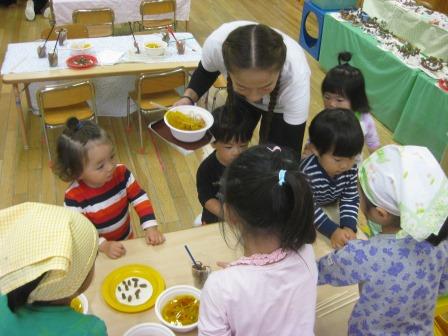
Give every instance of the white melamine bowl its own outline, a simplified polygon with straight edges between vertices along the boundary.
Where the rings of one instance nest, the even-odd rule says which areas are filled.
[[[143,323],[141,324],[135,325],[135,326],[126,331],[124,335],[122,336],[145,336],[149,335],[154,336],[175,336],[174,332],[172,331],[168,328],[160,324],[156,323]]]
[[[185,142],[194,142],[198,141],[203,138],[206,132],[213,124],[214,120],[212,114],[208,111],[202,108],[197,106],[187,105],[173,107],[165,113],[164,119],[165,123],[170,129],[173,136],[180,141]],[[178,111],[183,113],[187,115],[196,115],[202,118],[205,122],[205,127],[201,129],[192,131],[178,129],[170,125],[166,117],[169,111]]]
[[[198,322],[194,323],[190,325],[180,326],[176,326],[171,324],[167,321],[163,319],[161,311],[165,304],[170,300],[177,296],[182,295],[191,295],[200,300],[201,291],[193,286],[185,285],[179,285],[168,288],[161,293],[158,297],[155,304],[155,312],[157,317],[162,323],[176,332],[181,332],[179,333],[188,332],[194,330],[197,326]]]
[[[164,55],[167,48],[167,43],[163,41],[155,40],[149,40],[144,43],[144,47],[145,53],[149,56],[160,56]]]

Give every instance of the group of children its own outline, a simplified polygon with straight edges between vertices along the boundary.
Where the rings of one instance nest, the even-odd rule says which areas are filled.
[[[431,335],[433,310],[437,296],[448,291],[448,244],[445,239],[448,234],[448,181],[437,162],[426,148],[391,145],[378,149],[379,143],[366,95],[362,72],[348,63],[350,55],[342,54],[339,65],[328,72],[322,85],[322,94],[325,107],[310,123],[308,151],[301,161],[297,153],[284,147],[264,144],[247,148],[255,127],[253,120],[225,105],[213,111],[214,123],[211,129],[215,151],[201,163],[197,173],[198,198],[203,207],[202,220],[203,224],[223,221],[242,245],[244,256],[209,276],[201,295],[199,335],[313,335],[317,284],[330,284],[338,286],[360,283],[360,298],[349,320],[349,335]],[[5,247],[25,237],[34,238],[33,233],[49,242],[38,255],[25,257],[27,244],[11,245],[17,251],[15,258],[0,259],[0,292],[0,310],[9,312],[0,323],[0,332],[10,335],[20,334],[28,325],[32,310],[40,310],[41,314],[32,321],[43,328],[49,311],[62,313],[62,307],[87,286],[91,279],[94,260],[98,250],[111,258],[119,258],[127,252],[119,241],[134,237],[130,223],[129,203],[136,209],[148,244],[158,245],[164,242],[164,235],[159,231],[150,200],[126,166],[115,163],[113,144],[104,130],[92,122],[82,122],[72,117],[58,140],[55,171],[62,180],[70,182],[63,204],[76,212],[43,205],[27,204],[0,211],[0,243]],[[80,317],[71,313],[52,322],[56,327],[78,326],[63,334],[106,334],[104,322],[92,317]],[[335,251],[316,262],[311,244],[316,240],[316,230],[329,238]],[[372,235],[369,240],[356,240],[359,205],[370,224]],[[339,221],[331,220],[323,207],[336,202],[339,208]],[[365,142],[371,154],[362,164],[359,159]],[[70,255],[64,245],[77,241],[75,252]],[[19,236],[10,228],[25,224]],[[54,244],[57,235],[65,244]],[[90,223],[94,224],[100,239],[95,234]]]

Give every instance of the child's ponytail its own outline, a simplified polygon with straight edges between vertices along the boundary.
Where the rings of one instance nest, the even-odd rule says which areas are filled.
[[[345,64],[349,65],[349,63],[352,57],[352,54],[349,52],[345,51],[338,54],[338,63],[339,65],[343,65]]]

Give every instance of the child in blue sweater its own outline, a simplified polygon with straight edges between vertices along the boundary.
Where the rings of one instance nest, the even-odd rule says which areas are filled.
[[[314,118],[309,126],[310,148],[313,154],[303,160],[300,165],[300,169],[308,178],[312,188],[315,206],[314,219],[314,224],[317,230],[330,239],[333,248],[341,248],[350,240],[356,238],[359,199],[357,187],[357,168],[355,163],[356,157],[362,151],[364,140],[362,129],[355,115],[349,109],[325,109]],[[340,215],[339,224],[331,220],[321,207],[338,202]]]

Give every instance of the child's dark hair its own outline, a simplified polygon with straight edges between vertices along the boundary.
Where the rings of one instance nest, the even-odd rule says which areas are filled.
[[[230,143],[231,141],[242,142],[242,143],[250,141],[252,137],[255,126],[251,119],[246,116],[245,113],[232,113],[228,110],[228,106],[224,105],[215,109],[212,113],[214,120],[212,127],[210,128],[210,132],[217,142],[226,143]]]
[[[350,65],[349,62],[352,56],[350,52],[343,52],[338,55],[338,65],[328,71],[322,83],[321,88],[322,96],[327,92],[340,95],[346,98],[350,101],[352,111],[364,113],[371,111],[366,93],[364,76],[359,69]]]
[[[27,304],[28,297],[31,293],[39,284],[45,275],[45,273],[35,279],[24,285],[15,289],[7,294],[8,308],[14,313],[21,307]]]
[[[309,133],[310,141],[321,155],[330,152],[335,156],[346,157],[352,157],[361,153],[364,143],[364,137],[362,129],[358,120],[353,112],[347,109],[325,109],[314,117],[309,127]]]
[[[231,73],[243,69],[249,69],[272,70],[281,72],[286,59],[287,49],[282,36],[270,27],[263,24],[252,24],[237,28],[230,33],[224,42],[222,48],[222,52],[224,61],[227,71]],[[266,142],[270,131],[270,127],[280,87],[280,75],[275,87],[270,96],[270,100],[267,112],[263,113],[263,116],[260,127],[260,143]],[[228,95],[227,104],[232,105],[235,98],[231,79],[228,75],[227,82],[227,87]]]
[[[79,178],[83,172],[83,168],[86,162],[86,158],[87,150],[85,145],[90,141],[103,141],[106,143],[112,143],[106,132],[96,124],[90,121],[79,121],[77,118],[73,117],[67,120],[65,129],[59,137],[57,141],[57,158],[54,169],[55,173],[64,181],[68,182],[73,181]]]
[[[447,217],[437,235],[433,234],[432,234],[427,238],[425,240],[434,246],[438,246],[440,243],[448,238],[448,217]],[[366,196],[362,188],[359,188],[364,200],[366,207],[368,211],[371,209],[376,207]],[[391,215],[397,218],[398,218],[398,222],[399,224],[400,217],[393,215]]]
[[[291,150],[274,146],[259,145],[250,148],[244,152],[232,162],[225,172],[222,189],[225,205],[230,213],[237,217],[242,240],[247,235],[256,235],[260,234],[277,235],[280,241],[280,248],[298,250],[305,244],[313,243],[316,238],[316,233],[313,223],[314,210],[312,193],[306,178],[300,171],[298,165],[298,156]]]

